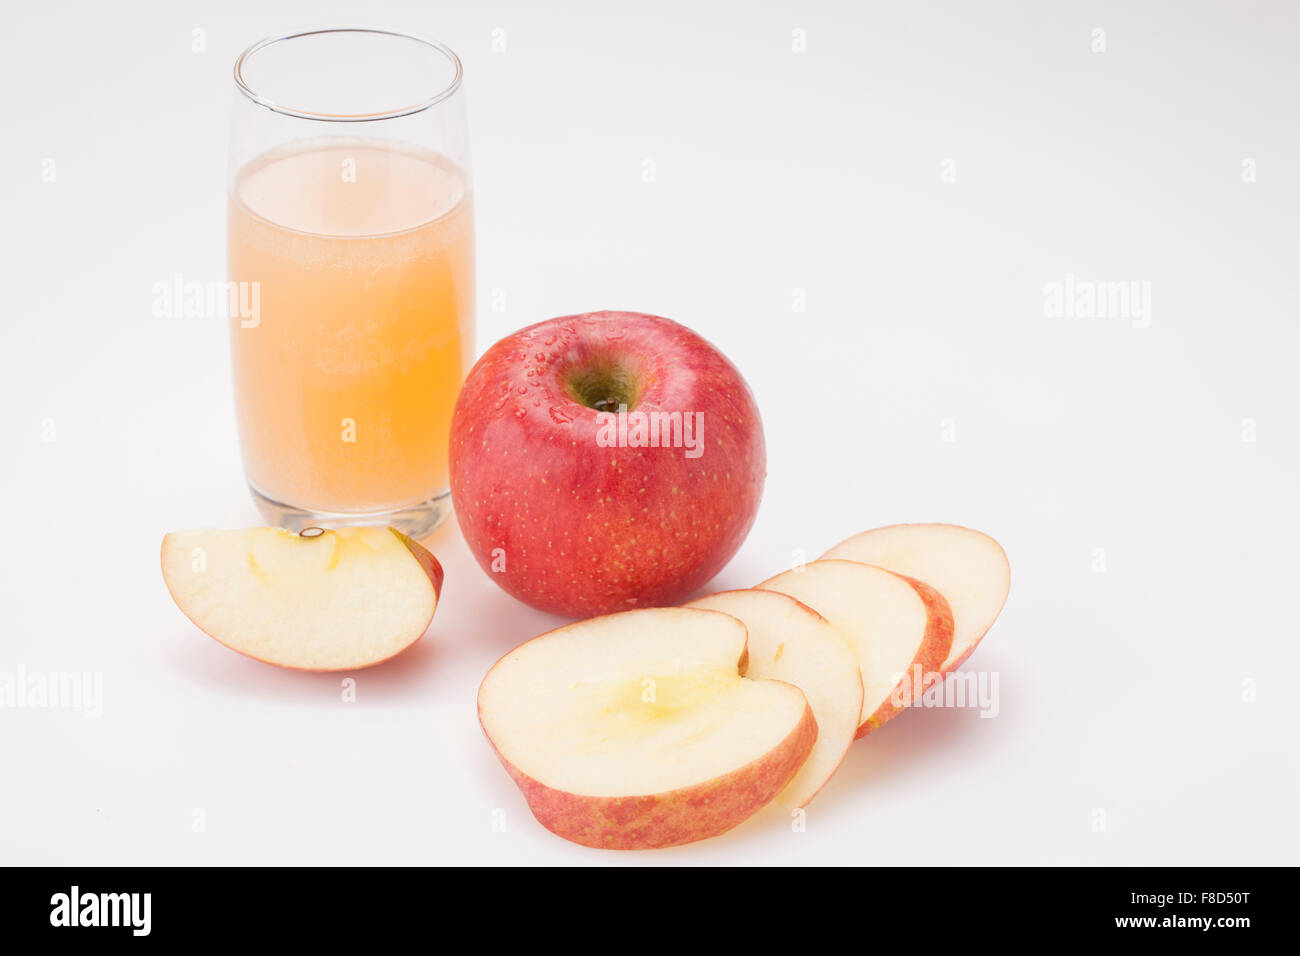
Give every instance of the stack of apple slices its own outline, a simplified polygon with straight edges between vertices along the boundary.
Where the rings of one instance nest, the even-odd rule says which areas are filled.
[[[770,578],[755,589],[721,592],[678,608],[642,609],[596,617],[543,634],[507,654],[487,673],[478,693],[479,722],[539,822],[558,835],[583,845],[612,849],[648,849],[679,845],[724,833],[773,801],[791,808],[805,807],[831,777],[855,738],[868,733],[913,703],[913,692],[961,665],[993,623],[1009,594],[1010,574],[1005,551],[988,535],[952,525],[918,524],[880,528],[851,537],[815,561]]]

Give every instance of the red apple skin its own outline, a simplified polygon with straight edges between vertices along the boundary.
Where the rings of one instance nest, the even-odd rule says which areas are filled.
[[[701,784],[651,795],[622,797],[599,797],[574,794],[550,788],[517,769],[496,750],[499,759],[524,796],[535,818],[547,829],[566,840],[597,849],[638,850],[667,848],[710,838],[734,828],[770,802],[803,765],[817,737],[817,725],[811,709],[806,706],[802,720],[778,746],[760,758],[721,777]]]
[[[926,632],[904,680],[901,706],[895,705],[892,695],[882,703],[866,722],[859,727],[855,739],[862,738],[908,707],[912,701],[912,687],[914,668],[920,666],[923,678],[939,673],[943,663],[951,649],[954,632],[954,619],[948,602],[937,590],[914,578],[892,572],[911,585],[925,605],[927,620]]]
[[[444,570],[437,558],[429,551],[412,538],[395,528],[390,527],[390,531],[401,540],[418,562],[433,586],[435,597],[435,612],[445,578]],[[433,619],[430,615],[430,624]]]
[[[518,331],[492,346],[472,369],[456,405],[450,439],[451,492],[460,528],[480,565],[507,593],[540,610],[572,617],[585,617],[640,607],[674,605],[711,580],[736,552],[754,522],[765,478],[765,448],[758,406],[740,373],[715,347],[684,326],[665,318],[630,312],[600,312],[554,318]],[[567,391],[568,375],[588,362],[601,361],[620,363],[641,386],[633,411],[703,413],[702,455],[689,459],[680,447],[600,447],[598,413]]]
[[[988,630],[987,628],[980,636],[973,641],[961,655],[942,668],[942,673],[946,675],[955,671],[961,667],[980,643]]]

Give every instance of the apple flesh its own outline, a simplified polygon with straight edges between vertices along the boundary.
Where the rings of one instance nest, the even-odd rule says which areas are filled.
[[[733,828],[774,798],[804,764],[817,738],[817,723],[804,695],[790,683],[742,677],[747,638],[746,626],[729,615],[693,607],[633,610],[574,623],[539,636],[508,653],[487,674],[478,693],[479,719],[488,739],[540,823],[563,838],[591,847],[614,849],[662,848],[709,838]]]
[[[161,552],[163,578],[175,603],[200,629],[233,650],[277,666],[316,671],[351,670],[382,662],[407,648],[424,634],[435,612],[444,574],[436,558],[416,542],[390,527],[354,527],[299,534],[271,527],[229,531],[207,529],[173,532],[164,537]]]
[[[954,670],[966,660],[1000,613],[1010,591],[1010,569],[1006,553],[996,540],[976,530],[948,524],[900,524],[867,531],[850,538],[829,550],[823,557],[865,562],[923,581],[942,594],[951,608],[955,628],[951,648],[940,669],[944,673]]]
[[[923,677],[935,672],[950,650],[953,633],[953,618],[943,597],[925,584],[873,566],[851,561],[824,559],[790,570],[761,583],[759,587],[790,595],[823,615],[847,640],[856,657],[864,691],[857,731],[859,737],[877,728],[911,703],[916,667]]]
[[[665,318],[630,312],[599,312],[552,319],[516,332],[492,346],[472,369],[457,401],[450,438],[451,492],[459,525],[480,566],[507,592],[536,609],[580,618],[639,607],[673,605],[704,586],[736,552],[754,521],[765,477],[765,448],[758,408],[741,374],[715,347],[684,326]],[[628,412],[620,426],[620,405]]]
[[[786,594],[756,589],[721,592],[691,602],[685,606],[725,612],[741,621],[749,631],[748,660],[743,674],[750,679],[782,680],[802,690],[817,723],[818,736],[805,764],[777,797],[775,801],[789,808],[806,807],[838,767],[855,738],[864,697],[858,662],[844,637],[819,614]]]

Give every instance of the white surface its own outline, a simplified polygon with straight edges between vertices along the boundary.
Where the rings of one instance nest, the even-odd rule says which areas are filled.
[[[104,713],[0,708],[0,863],[1298,863],[1297,545],[1297,199],[1300,12],[1291,4],[1001,4],[731,4],[703,13],[689,5],[585,4],[565,11],[483,7],[334,9],[265,0],[92,12],[66,3],[24,8],[1,34],[5,308],[0,339],[6,518],[0,670],[102,672]],[[1013,587],[1005,612],[967,666],[1000,674],[1000,716],[955,709],[908,713],[855,746],[796,834],[782,819],[753,821],[711,842],[656,854],[615,855],[568,845],[534,823],[475,724],[476,685],[499,654],[554,623],[502,594],[472,561],[453,523],[434,541],[448,584],[430,634],[396,662],[357,674],[357,702],[340,703],[340,678],[280,671],[240,657],[197,632],[169,601],[157,567],[166,529],[258,523],[240,479],[222,321],[155,318],[150,309],[155,282],[224,279],[223,189],[232,59],[255,38],[294,27],[341,23],[391,25],[441,37],[465,58],[478,197],[480,349],[515,328],[551,315],[605,307],[659,312],[694,326],[734,359],[757,393],[769,445],[768,486],[756,528],[716,587],[747,586],[864,528],[902,520],[951,520],[992,532],[1011,555]],[[1152,322],[1044,317],[1044,285],[1065,278],[1151,282]],[[207,52],[191,53],[192,29],[206,29]],[[1089,52],[1096,27],[1106,30],[1106,53]],[[1242,183],[1244,158],[1255,159],[1258,182]],[[793,29],[806,30],[806,53],[791,52]]]

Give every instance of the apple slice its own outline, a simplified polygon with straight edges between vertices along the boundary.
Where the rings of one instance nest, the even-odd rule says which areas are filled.
[[[734,590],[706,596],[685,606],[725,612],[744,623],[749,632],[748,661],[744,673],[747,678],[780,680],[795,685],[805,694],[817,724],[818,736],[805,764],[786,787],[776,796],[776,801],[789,808],[806,807],[837,768],[854,740],[862,707],[863,691],[857,660],[844,637],[819,614],[786,594],[762,590]]]
[[[945,673],[956,669],[971,653],[997,617],[1005,603],[1010,587],[1010,569],[1006,553],[996,540],[979,531],[949,524],[900,524],[867,531],[850,538],[831,549],[823,557],[865,562],[923,581],[940,592],[950,605],[954,621],[954,634],[951,649],[940,670]]]
[[[851,561],[823,559],[783,573],[760,584],[759,588],[786,593],[819,612],[846,638],[857,659],[864,691],[857,736],[864,736],[910,704],[916,684],[915,667],[922,678],[936,670],[949,651],[953,632],[952,616],[943,597],[925,584],[877,567]]]
[[[163,577],[175,603],[200,629],[233,650],[274,665],[313,671],[351,670],[379,663],[399,653],[423,635],[434,614],[443,579],[443,570],[432,554],[411,539],[390,527],[352,527],[335,530],[310,529],[302,535],[271,527],[229,531],[207,529],[173,532],[164,536],[161,553]]]
[[[713,837],[739,824],[767,803],[791,780],[807,757],[818,734],[815,718],[803,694],[789,683],[742,678],[747,638],[746,626],[730,615],[693,608],[658,608],[627,611],[570,624],[534,638],[504,656],[487,674],[478,692],[479,718],[485,733],[540,824],[561,837],[593,848],[646,849],[672,846]]]

